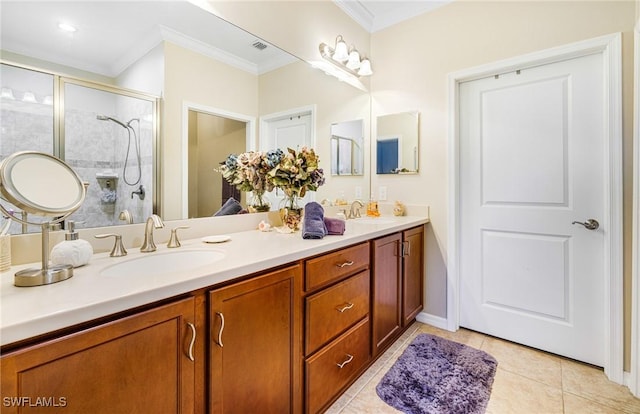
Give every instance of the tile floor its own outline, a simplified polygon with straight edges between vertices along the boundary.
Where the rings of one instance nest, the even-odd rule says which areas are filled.
[[[387,371],[414,337],[421,333],[433,334],[483,350],[498,359],[498,366],[486,414],[603,414],[640,413],[640,399],[634,398],[627,388],[608,381],[601,369],[472,331],[462,329],[454,333],[416,322],[390,349],[386,351],[364,375],[346,391],[344,395],[329,408],[327,413],[334,414],[378,413],[382,414],[400,412],[385,404],[376,394],[375,387]]]

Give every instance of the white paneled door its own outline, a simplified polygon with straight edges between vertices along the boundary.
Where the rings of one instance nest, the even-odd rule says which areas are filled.
[[[604,237],[605,176],[604,171],[605,136],[603,60],[601,54],[593,54],[460,84],[460,326],[601,366],[605,358],[604,317],[605,262]],[[595,220],[601,225],[595,230]]]

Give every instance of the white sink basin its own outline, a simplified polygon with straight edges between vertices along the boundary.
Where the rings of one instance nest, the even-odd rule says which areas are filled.
[[[154,253],[121,262],[110,266],[102,270],[100,274],[107,277],[137,277],[149,275],[159,275],[184,271],[185,272],[204,266],[211,264],[224,258],[227,253],[217,250],[176,250],[170,252]]]

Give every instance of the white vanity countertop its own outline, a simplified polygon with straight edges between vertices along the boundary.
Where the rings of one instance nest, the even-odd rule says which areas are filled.
[[[282,234],[275,231],[263,232],[256,230],[229,233],[230,241],[215,244],[203,243],[201,238],[182,241],[182,248],[168,249],[165,244],[158,244],[158,251],[151,253],[140,253],[138,249],[129,248],[129,255],[113,259],[106,253],[95,254],[88,265],[74,269],[74,276],[68,280],[49,285],[33,287],[14,287],[13,282],[15,272],[26,268],[41,267],[40,263],[16,266],[0,274],[0,344],[5,345],[70,326],[203,288],[216,285],[243,276],[285,264],[426,223],[429,218],[406,216],[402,217],[383,217],[379,219],[363,219],[369,223],[347,220],[345,235],[339,236],[327,236],[319,240],[303,240],[300,232]],[[101,271],[114,264],[136,258],[187,249],[216,250],[225,253],[224,258],[211,264],[194,269],[188,272],[180,271],[158,275],[148,275],[126,278],[100,275]]]

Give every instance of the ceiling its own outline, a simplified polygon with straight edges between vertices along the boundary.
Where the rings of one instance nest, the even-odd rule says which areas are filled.
[[[411,18],[452,2],[454,0],[349,0],[334,0],[335,3],[347,14],[369,32],[372,33],[394,25],[400,22]]]
[[[186,1],[13,1],[1,0],[0,5],[0,47],[4,50],[112,77],[117,76],[125,69],[164,40],[199,52],[244,70],[257,74],[266,72],[296,59],[283,51]],[[65,33],[58,29],[59,22],[68,22],[77,28],[76,33]],[[260,50],[252,45],[258,40],[268,47]]]
[[[46,0],[42,1],[0,0],[0,49],[114,78],[164,40],[171,42],[255,74],[261,74],[296,60],[293,56],[230,24],[186,0],[170,1],[66,1]],[[453,0],[432,1],[428,0],[411,1],[401,0],[334,0],[338,6],[369,32],[374,32],[445,4]],[[72,23],[78,30],[74,33],[64,33],[57,28],[60,22]],[[258,40],[268,47],[261,51],[252,45]]]

